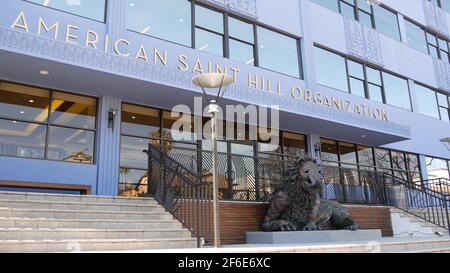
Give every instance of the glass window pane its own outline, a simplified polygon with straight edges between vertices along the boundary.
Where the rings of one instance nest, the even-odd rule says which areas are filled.
[[[314,53],[315,55],[315,65],[317,77],[317,82],[322,85],[330,87],[343,91],[348,92],[348,86],[345,59],[338,55],[322,49],[315,47]]]
[[[429,179],[443,178],[450,179],[448,166],[446,160],[428,157],[427,156],[426,161],[428,176]]]
[[[373,166],[375,165],[373,153],[373,149],[370,147],[359,145],[357,147],[359,164],[365,166]]]
[[[194,132],[194,117],[184,114],[181,116],[172,117],[171,112],[166,112],[166,110],[163,114],[163,138],[170,140],[179,141],[190,142],[194,142],[197,140],[197,136]]]
[[[378,167],[384,169],[390,169],[391,167],[391,160],[389,151],[384,149],[375,149],[376,162],[377,166]]]
[[[259,64],[261,67],[269,69],[295,77],[300,77],[300,70],[299,63],[300,59],[298,49],[297,40],[261,27],[257,27],[258,34],[259,56]]]
[[[338,161],[338,150],[336,141],[324,139],[321,139],[321,157],[322,161]]]
[[[345,16],[350,17],[350,18],[355,19],[355,14],[354,7],[343,2],[341,2],[341,14]]]
[[[357,0],[358,8],[362,10],[363,10],[368,13],[372,13],[371,5],[369,4],[367,0]]]
[[[149,108],[126,104],[123,104],[122,109],[122,134],[137,136],[148,138],[160,138],[160,117],[159,110],[155,109]]]
[[[196,26],[199,26],[222,34],[224,33],[224,18],[222,13],[214,11],[213,10],[196,5],[195,14],[195,22]]]
[[[89,129],[95,129],[96,125],[96,98],[85,97],[64,93],[54,92],[53,95],[51,111],[51,123],[61,125],[78,128]]]
[[[447,63],[449,63],[449,54],[446,52],[441,50],[440,52],[440,56],[441,60]]]
[[[397,77],[388,73],[383,73],[383,78],[386,101],[386,103],[395,106],[408,110],[411,110],[411,104],[410,99],[409,88],[407,80]]]
[[[441,93],[437,93],[439,105],[443,107],[449,108],[447,107],[449,107],[449,103],[446,95],[445,95]]]
[[[352,78],[350,78],[350,89],[352,94],[362,97],[365,97],[365,92],[364,83],[363,81]]]
[[[255,61],[254,54],[254,47],[251,45],[234,40],[230,38],[229,41],[230,59],[231,59],[250,65],[254,65]]]
[[[382,85],[381,80],[381,75],[380,71],[369,67],[366,67],[366,71],[368,80],[369,82],[377,85],[380,86]]]
[[[8,83],[0,82],[0,116],[2,117],[35,122],[43,123],[47,121],[49,105],[49,91],[41,89]]]
[[[415,85],[415,90],[416,98],[417,102],[418,112],[425,115],[439,119],[439,110],[437,105],[436,96],[436,92],[420,85]]]
[[[254,28],[252,24],[241,21],[230,16],[228,20],[229,36],[249,43],[254,44]]]
[[[127,25],[128,29],[144,34],[147,34],[159,38],[191,47],[191,2],[187,0],[172,0],[168,1],[152,0],[128,0],[127,17]]]
[[[429,46],[429,54],[433,57],[437,58],[439,57],[438,54],[438,49],[437,47]]]
[[[335,12],[339,13],[339,11],[338,0],[314,0],[312,1],[322,6]]]
[[[448,45],[446,40],[440,39],[438,37],[438,41],[440,50],[447,52],[448,52]]]
[[[196,49],[206,52],[221,56],[223,56],[223,36],[215,34],[211,32],[206,31],[197,28],[196,31]]]
[[[365,79],[364,74],[364,70],[363,65],[352,61],[349,61],[348,59],[347,63],[348,65],[349,75],[360,79],[363,80]]]
[[[148,191],[148,176],[147,171],[143,170],[139,170],[127,168],[120,168],[119,179],[119,196],[126,197],[143,197]]]
[[[420,172],[420,168],[418,156],[413,154],[407,154],[407,166],[409,171],[416,172]]]
[[[449,113],[449,109],[447,108],[440,107],[441,120],[448,122],[450,121],[449,118],[450,120]]]
[[[400,34],[398,22],[397,14],[394,13],[380,6],[375,5],[374,8],[374,14],[376,29],[380,32],[395,39],[400,40]]]
[[[351,164],[357,164],[356,152],[356,148],[354,144],[349,143],[339,142],[340,160],[341,162]]]
[[[432,34],[427,32],[426,34],[428,43],[437,47],[437,40],[436,36],[435,36]]]
[[[448,0],[441,0],[441,8],[443,8],[446,12],[450,13],[450,1]]]
[[[5,156],[12,156],[43,159],[45,152],[46,126],[32,123],[28,123],[8,120],[0,120],[0,155]]]
[[[95,133],[91,131],[64,128],[51,126],[49,130],[48,145],[47,157],[48,159],[72,162],[87,163],[94,163],[94,147]]]
[[[104,22],[105,18],[106,0],[91,0],[87,1],[75,0],[26,0],[28,1],[39,4],[44,6],[53,8],[84,17]]]
[[[369,84],[368,87],[369,94],[369,98],[372,100],[377,101],[381,103],[383,103],[383,100],[382,91],[381,87],[375,85]]]
[[[407,20],[405,20],[405,24],[407,40],[407,43],[414,48],[424,53],[428,54],[427,44],[425,36],[425,31],[421,28],[415,24]]]
[[[364,12],[359,11],[359,21],[364,25],[369,28],[372,28],[373,26],[372,20],[372,16]]]
[[[283,135],[284,151],[283,149],[284,154],[294,156],[303,156],[303,158],[306,154],[306,139],[304,135],[296,134],[287,132],[283,132],[282,135]]]
[[[401,170],[405,170],[407,169],[406,167],[405,154],[401,152],[392,151],[391,155],[392,157],[392,161],[393,169]]]
[[[148,145],[149,141],[148,139],[122,136],[121,139],[120,162],[120,166],[123,167],[131,168],[144,169],[148,168],[148,156],[142,151],[148,149]],[[158,140],[150,140],[151,144],[158,144]]]

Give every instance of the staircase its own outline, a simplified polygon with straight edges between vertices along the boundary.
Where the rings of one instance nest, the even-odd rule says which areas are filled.
[[[141,198],[137,199],[117,197],[81,196],[31,193],[0,192],[0,252],[51,252],[110,251],[193,248],[197,247],[197,240],[193,238],[190,231],[182,227],[181,223],[175,220],[172,215],[161,206],[152,198]]]
[[[448,231],[441,227],[414,215],[417,213],[412,214],[396,208],[391,208],[391,218],[394,237],[426,237],[431,236],[438,237],[437,232],[447,237]],[[417,212],[418,215],[421,212]]]

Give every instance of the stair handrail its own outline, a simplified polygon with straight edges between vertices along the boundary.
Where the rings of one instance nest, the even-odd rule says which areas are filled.
[[[211,228],[209,220],[210,216],[209,201],[213,199],[208,189],[205,189],[206,181],[212,174],[201,174],[187,168],[172,158],[162,146],[149,143],[148,150],[142,151],[148,155],[148,183],[149,191],[156,201],[174,216],[186,228],[197,238],[197,246],[201,248],[203,240],[206,240],[211,232]],[[155,164],[160,167],[159,176],[159,181],[152,181]],[[181,186],[176,182],[182,182]],[[155,188],[151,189],[155,184]]]
[[[450,200],[449,195],[444,195],[441,193],[423,186],[423,184],[417,184],[393,175],[389,173],[385,173],[383,178],[386,190],[386,197],[387,205],[392,206],[411,214],[424,220],[448,230],[450,235],[450,223],[449,208],[448,208]],[[399,202],[391,202],[391,200],[388,192],[390,186],[397,186],[399,185],[404,188],[405,200],[401,200],[406,207],[401,207]],[[418,207],[424,213],[417,213],[409,209],[409,205]],[[392,181],[391,185],[387,183],[388,180]],[[427,215],[431,213],[431,217]]]

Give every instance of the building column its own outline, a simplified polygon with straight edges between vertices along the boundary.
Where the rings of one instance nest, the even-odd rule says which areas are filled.
[[[316,151],[316,149],[320,143],[320,136],[318,135],[309,133],[307,136],[307,144],[308,154],[311,158],[315,159],[319,162],[321,162],[320,153],[319,151]]]
[[[422,178],[423,180],[427,180],[429,179],[427,170],[426,157],[425,155],[419,155],[419,163],[420,169],[422,173]]]
[[[118,196],[119,167],[120,161],[120,143],[121,99],[108,96],[102,96],[100,99],[98,132],[97,143],[97,161],[98,169],[97,186],[96,195]],[[115,115],[111,116],[110,112],[115,112]],[[112,117],[113,122],[109,123]]]

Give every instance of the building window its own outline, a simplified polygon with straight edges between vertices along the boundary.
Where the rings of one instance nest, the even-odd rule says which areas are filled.
[[[450,96],[446,96],[446,95],[441,93],[437,93],[438,103],[439,107],[439,111],[441,120],[448,122],[450,121]]]
[[[411,105],[409,89],[408,80],[393,75],[385,72],[383,72],[383,84],[385,96],[385,100],[387,104],[395,106],[407,110],[411,111]]]
[[[128,0],[127,15],[127,26],[130,30],[145,34],[187,46],[191,46],[191,2],[187,0],[173,0],[169,1],[151,0]]]
[[[305,157],[307,153],[306,145],[306,136],[304,135],[287,132],[282,132],[282,134],[283,154],[287,156],[300,157]]]
[[[199,50],[221,56],[224,56],[224,16],[222,13],[214,11],[198,5],[196,5],[195,10],[195,48]]]
[[[260,67],[272,70],[295,77],[300,77],[299,55],[298,46],[298,41],[295,39],[278,33],[262,27],[257,27],[258,44],[259,64]]]
[[[349,90],[348,85],[346,69],[346,65],[345,58],[338,55],[317,47],[315,47],[314,52],[317,83],[329,87],[346,92]]]
[[[161,119],[160,110],[149,108],[128,104],[122,104],[120,156],[119,191],[120,196],[138,197],[147,193],[147,178],[148,156],[142,151],[148,149],[148,143],[160,144],[161,128]]]
[[[373,21],[373,11],[372,7],[368,4],[366,0],[312,0],[322,6],[331,10],[342,14],[355,20],[359,21],[364,25],[371,28],[374,26]]]
[[[400,33],[397,14],[384,8],[385,7],[375,5],[373,8],[374,8],[374,18],[376,29],[380,32],[390,37],[395,39],[400,40]]]
[[[228,17],[229,41],[229,57],[234,60],[239,61],[246,64],[253,65],[255,64],[255,57],[254,53],[255,49],[254,47],[255,43],[254,37],[254,27],[252,24],[244,22],[232,17]]]
[[[25,0],[27,1],[48,7],[67,12],[73,14],[103,22],[105,22],[106,8],[106,0],[97,0],[81,1],[71,0],[73,1],[65,0]]]
[[[424,53],[428,54],[428,49],[427,44],[426,33],[424,29],[414,23],[410,22],[409,20],[405,20],[405,27],[407,39],[406,42],[412,47]]]
[[[94,163],[95,135],[96,128],[97,100],[92,98],[14,84],[1,82],[0,87],[0,155],[54,160],[71,162]]]
[[[315,63],[317,82],[322,85],[354,94],[361,97],[365,97],[369,99],[399,107],[407,110],[411,110],[409,87],[407,80],[393,75],[344,58],[339,55],[315,46]]]
[[[363,65],[349,60],[347,60],[347,63],[349,79],[350,93],[362,97],[366,97],[365,89],[365,85],[364,66]]]
[[[439,119],[439,111],[436,99],[436,92],[430,89],[420,85],[416,84],[415,89],[416,98],[418,110],[419,113],[438,119]]]
[[[428,49],[428,53],[433,57],[440,59],[445,62],[449,64],[449,46],[447,41],[435,35],[428,32],[426,34]]]

